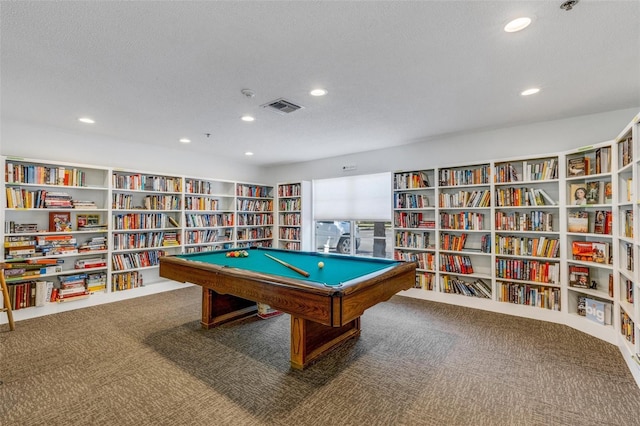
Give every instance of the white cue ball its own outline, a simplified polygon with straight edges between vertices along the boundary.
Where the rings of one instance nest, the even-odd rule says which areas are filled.
[[[323,268],[324,266],[324,262],[318,262],[318,268]]]

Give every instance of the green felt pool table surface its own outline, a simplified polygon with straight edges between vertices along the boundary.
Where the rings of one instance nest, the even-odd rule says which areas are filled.
[[[339,286],[355,279],[384,270],[399,264],[400,262],[384,259],[306,252],[259,248],[244,249],[249,255],[248,257],[226,257],[228,253],[243,249],[224,250],[211,252],[179,255],[175,256],[187,260],[247,270],[260,273],[274,275],[321,284],[327,286]],[[308,278],[268,257],[264,254],[268,254],[309,273]],[[318,262],[324,262],[324,267],[319,269]]]

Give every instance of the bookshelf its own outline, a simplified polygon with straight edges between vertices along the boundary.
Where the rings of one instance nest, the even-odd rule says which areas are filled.
[[[183,241],[184,251],[188,253],[217,250],[234,247],[235,203],[235,183],[230,181],[203,179],[192,177],[185,177],[185,198],[183,222],[184,226],[184,237]]]
[[[567,244],[566,281],[568,313],[574,322],[584,322],[581,327],[594,330],[594,334],[610,334],[614,326],[613,314],[615,278],[613,261],[620,258],[613,242],[614,225],[618,222],[615,217],[616,208],[613,198],[614,188],[618,185],[612,174],[618,156],[611,143],[607,143],[584,147],[566,154],[566,198],[565,202],[567,222],[566,242]],[[602,308],[608,318],[594,317],[594,305],[599,313]]]
[[[245,183],[236,183],[236,247],[271,247],[273,244],[274,214],[274,187],[259,184]]]
[[[5,176],[4,183],[4,240],[3,259],[14,266],[5,273],[12,303],[19,320],[21,309],[45,306],[47,293],[55,292],[62,302],[87,298],[92,293],[106,291],[107,281],[109,186],[109,169],[81,165],[49,162],[26,158],[6,157],[4,161]]]
[[[559,311],[562,309],[560,273],[561,269],[560,256],[559,184],[558,155],[548,157],[530,158],[494,163],[494,183],[495,205],[493,217],[496,288],[496,301]]]
[[[618,337],[618,344],[623,355],[638,382],[640,374],[638,356],[640,352],[640,342],[637,342],[638,331],[638,321],[640,313],[640,303],[636,302],[640,275],[638,271],[638,262],[640,238],[634,224],[639,220],[638,198],[639,166],[640,162],[638,142],[640,125],[640,116],[636,116],[621,132],[615,140],[614,148],[617,154],[616,187],[616,224],[614,244],[617,250],[617,256],[614,260],[615,287],[614,296],[617,302],[617,308],[614,304],[614,324]]]
[[[443,293],[470,296],[478,298],[493,299],[493,274],[491,240],[491,208],[492,204],[491,181],[491,164],[484,163],[455,167],[438,169],[437,240],[437,262],[439,273],[438,290]]]
[[[394,233],[394,259],[401,260],[418,261],[418,266],[416,276],[416,287],[431,291],[434,290],[436,267],[436,213],[435,178],[434,169],[429,170],[399,171],[394,173],[393,217]]]
[[[311,251],[314,249],[312,240],[311,197],[311,183],[308,181],[300,181],[302,182],[282,183],[277,184],[277,206],[278,210],[277,233],[277,247],[281,249]]]
[[[111,175],[112,211],[111,240],[113,244],[111,254],[111,291],[121,291],[141,287],[144,283],[143,273],[156,274],[160,256],[180,253],[182,233],[181,216],[183,201],[183,178],[178,176],[153,174],[136,171],[114,170]]]
[[[272,235],[273,218],[272,187],[255,184],[241,184],[233,181],[166,174],[18,157],[1,157],[5,173],[0,201],[5,207],[0,212],[4,224],[2,261],[25,267],[12,269],[6,276],[15,310],[14,319],[19,320],[180,288],[179,284],[159,279],[157,261],[160,255],[221,249],[249,245],[271,246],[270,238],[258,238],[237,243],[236,235],[249,235],[252,229],[268,228],[264,235]],[[52,292],[67,289],[69,295],[60,299]],[[248,202],[255,210],[237,211]],[[239,220],[249,225],[235,227]]]

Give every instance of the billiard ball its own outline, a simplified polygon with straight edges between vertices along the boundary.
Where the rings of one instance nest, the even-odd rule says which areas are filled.
[[[324,262],[318,262],[318,268],[320,268],[320,269],[324,267]]]

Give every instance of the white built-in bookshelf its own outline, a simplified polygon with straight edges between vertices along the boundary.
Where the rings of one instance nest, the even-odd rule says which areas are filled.
[[[274,187],[265,185],[248,183],[236,183],[236,202],[237,206],[236,237],[236,247],[273,247],[274,213]]]
[[[639,184],[640,162],[638,136],[640,116],[636,116],[615,140],[552,154],[508,159],[479,164],[466,164],[430,169],[394,172],[394,214],[395,258],[419,261],[415,288],[401,293],[405,296],[477,308],[564,324],[619,346],[636,380],[640,385],[640,344],[635,338],[639,331],[640,305],[635,298],[640,280],[638,262],[640,239],[634,225],[640,218]],[[434,205],[419,204],[411,194],[416,191],[436,200]],[[426,182],[419,188],[410,188],[408,182]]]
[[[281,249],[310,251],[313,250],[312,245],[312,230],[310,181],[300,181],[302,182],[284,183],[277,184],[277,197],[276,199],[278,216],[277,223],[277,247]]]
[[[132,170],[128,170],[27,158],[2,157],[5,171],[2,218],[4,222],[2,261],[13,266],[5,271],[15,318],[19,320],[177,288],[182,285],[161,279],[158,274],[158,259],[165,255],[254,246],[271,246],[273,235],[273,186]]]
[[[185,177],[185,199],[183,223],[184,227],[184,252],[190,253],[232,248],[234,240],[234,227],[236,215],[235,208],[235,183],[231,181],[226,181],[189,177]]]

